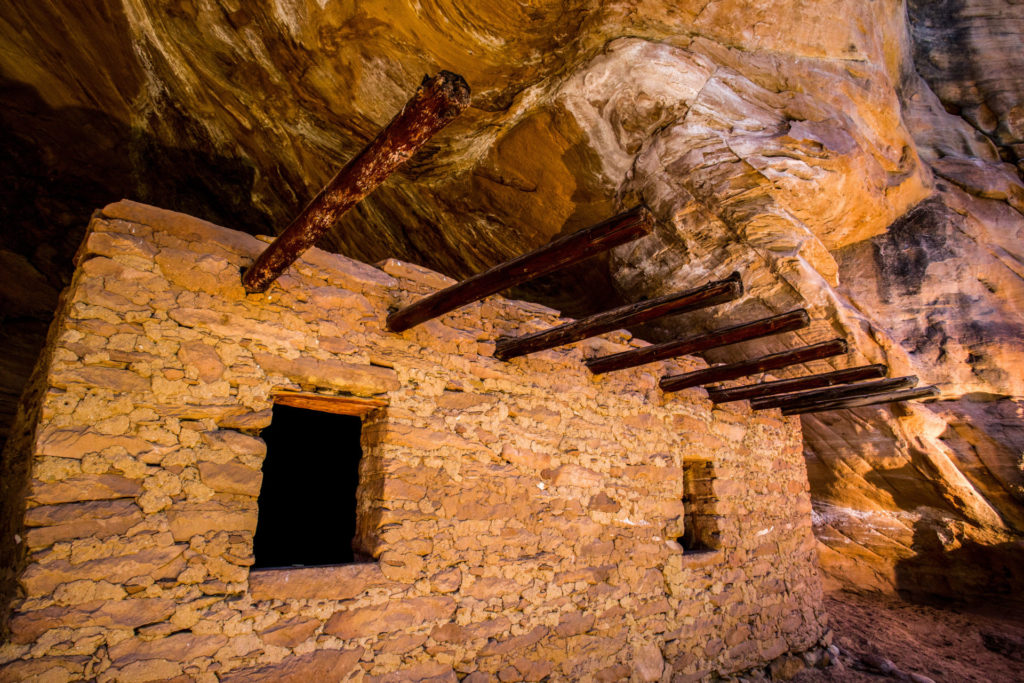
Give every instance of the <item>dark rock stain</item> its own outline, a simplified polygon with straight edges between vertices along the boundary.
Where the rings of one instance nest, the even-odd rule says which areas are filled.
[[[953,257],[955,252],[947,246],[948,236],[959,217],[938,199],[931,199],[923,202],[889,226],[886,233],[872,240],[873,255],[880,274],[879,283],[881,300],[891,302],[894,296],[903,297],[920,295],[928,264]]]

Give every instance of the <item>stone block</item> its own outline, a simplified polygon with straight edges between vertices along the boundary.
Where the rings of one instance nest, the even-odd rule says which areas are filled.
[[[621,505],[602,491],[592,497],[588,503],[588,508],[592,510],[611,513],[617,512],[621,509]]]
[[[389,501],[398,501],[402,500],[411,501],[418,501],[424,498],[427,493],[427,488],[423,485],[398,478],[390,476],[383,480],[383,488],[381,494],[381,499]]]
[[[262,482],[263,472],[240,464],[230,463],[199,462],[198,467],[203,483],[215,490],[227,493],[258,497]]]
[[[203,292],[219,297],[235,299],[245,296],[240,276],[241,268],[227,259],[225,254],[203,254],[164,246],[154,259],[160,273],[175,287],[195,292]],[[234,277],[223,277],[229,273]]]
[[[69,503],[36,507],[28,510],[25,517],[27,546],[31,549],[47,547],[58,541],[86,538],[102,538],[123,533],[144,520],[143,512],[131,499]]]
[[[73,565],[64,559],[28,565],[19,581],[29,598],[47,595],[61,584],[84,579],[105,580],[114,583],[123,583],[134,577],[145,575],[155,579],[176,577],[182,568],[174,561],[179,559],[186,547],[182,544],[148,549],[132,554],[96,559]]]
[[[665,664],[660,648],[651,642],[634,648],[632,653],[634,674],[638,680],[646,682],[660,681]]]
[[[178,359],[182,362],[187,375],[191,369],[202,382],[209,383],[215,382],[221,379],[224,373],[225,367],[213,345],[198,341],[183,343],[178,352]]]
[[[143,489],[141,480],[127,478],[111,474],[82,474],[66,478],[60,481],[52,482],[31,481],[28,496],[29,501],[42,505],[48,505],[99,500],[134,498],[140,495]]]
[[[51,429],[43,431],[37,440],[36,450],[38,455],[65,458],[80,459],[87,454],[98,453],[110,447],[124,448],[129,454],[134,456],[154,448],[153,444],[136,436],[101,434],[88,427],[81,427],[70,429]]]
[[[379,565],[384,576],[389,580],[407,584],[411,584],[422,577],[426,566],[424,559],[419,555],[404,548],[400,551],[396,550],[386,550],[380,554]]]
[[[458,683],[458,678],[451,666],[438,662],[426,662],[384,674],[378,677],[370,677],[366,679],[367,683],[406,683],[412,681],[417,681],[421,683]]]
[[[420,283],[432,289],[442,289],[454,284],[456,280],[426,268],[393,258],[389,258],[376,264],[379,269],[395,278],[400,278]]]
[[[162,683],[173,681],[177,683],[182,672],[182,665],[178,662],[165,659],[146,659],[144,660],[134,661],[120,668],[113,667],[104,672],[109,678],[108,680],[118,680],[138,682],[158,681]]]
[[[507,462],[527,468],[540,471],[550,469],[552,462],[552,458],[549,454],[539,453],[533,450],[517,448],[509,444],[505,444],[502,449],[501,455]]]
[[[487,451],[485,447],[445,429],[434,429],[414,427],[402,424],[387,424],[381,438],[382,443],[427,451],[434,451],[447,448],[460,451]]]
[[[272,418],[272,409],[253,411],[240,411],[236,407],[215,418],[219,428],[227,430],[257,430],[265,428],[271,424]]]
[[[541,472],[541,477],[555,486],[574,486],[584,488],[591,488],[600,485],[604,478],[601,473],[576,465],[568,464],[552,469],[547,469]]]
[[[319,629],[321,622],[317,619],[301,617],[280,621],[260,631],[259,634],[263,641],[273,646],[291,648],[311,638],[315,632]]]
[[[429,596],[394,601],[380,607],[357,608],[336,612],[325,624],[324,633],[347,639],[374,636],[384,633],[401,630],[429,622],[449,619],[455,611],[456,603],[453,598]]]
[[[282,324],[261,322],[244,317],[235,311],[229,312],[210,309],[190,307],[180,307],[167,310],[167,314],[173,321],[186,328],[195,329],[217,340],[224,339],[236,339],[243,336],[252,339],[269,348],[279,349],[283,351],[304,347],[305,337],[301,331],[290,329]]]
[[[258,519],[258,512],[254,501],[248,505],[233,501],[222,502],[215,499],[200,503],[183,502],[174,504],[165,511],[166,516],[173,538],[177,541],[186,541],[197,535],[204,535],[220,531],[254,533]]]
[[[371,297],[377,297],[389,294],[399,287],[397,280],[379,269],[339,254],[327,252],[313,247],[305,252],[293,267],[300,273],[324,280],[330,285],[360,292]]]
[[[617,664],[599,670],[594,673],[594,680],[600,683],[613,683],[630,679],[631,669],[627,664]]]
[[[668,486],[677,486],[682,480],[683,476],[683,472],[681,468],[673,467],[661,467],[650,465],[635,465],[625,467],[625,475],[631,479],[649,484],[664,484]]]
[[[454,623],[447,623],[442,625],[436,626],[431,630],[430,637],[441,643],[447,643],[464,644],[470,641],[474,637],[472,630]]]
[[[228,642],[228,637],[219,634],[201,635],[185,632],[150,641],[143,640],[139,638],[130,638],[111,646],[108,651],[113,664],[120,667],[137,661],[154,659],[178,662],[185,662],[195,658],[211,656]]]
[[[554,669],[554,665],[550,662],[546,661],[538,661],[523,657],[515,659],[514,667],[518,674],[517,680],[532,682],[546,680],[552,673]]]
[[[513,580],[500,577],[485,577],[476,579],[470,586],[463,585],[462,593],[477,599],[486,601],[496,598],[515,597],[521,593],[522,587]]]
[[[278,683],[309,683],[315,681],[343,681],[356,669],[365,649],[359,647],[347,649],[318,650],[304,655],[288,658],[278,663],[229,671],[219,676],[221,683],[248,683],[252,681],[274,681]]]
[[[176,603],[170,599],[148,598],[135,598],[115,601],[100,601],[69,607],[54,606],[14,615],[10,623],[12,642],[23,644],[32,642],[49,629],[59,628],[105,627],[116,629],[132,629],[143,625],[161,621],[171,616],[176,608]]]
[[[359,396],[371,396],[398,389],[400,385],[397,374],[393,369],[368,365],[362,365],[334,360],[323,360],[304,356],[294,359],[290,359],[266,353],[255,353],[254,358],[267,375],[280,375],[303,386],[326,388]]]
[[[115,259],[119,258],[134,257],[145,263],[151,263],[153,258],[158,252],[157,248],[142,238],[131,234],[120,232],[105,232],[94,230],[88,234],[77,256],[79,260],[89,256],[100,255]]]
[[[381,643],[378,652],[387,653],[403,654],[421,646],[427,641],[428,636],[424,634],[404,634],[377,642]]]
[[[222,245],[244,256],[254,257],[263,251],[265,245],[251,235],[219,226],[209,222],[180,213],[166,210],[128,200],[122,200],[106,206],[101,210],[102,215],[111,218],[121,219],[130,223],[138,223],[152,227],[158,231],[170,233],[199,247],[206,245]]]
[[[793,656],[783,656],[775,660],[770,664],[769,669],[773,680],[782,681],[791,680],[801,671],[806,668],[805,664],[801,658]]]
[[[235,455],[264,457],[266,453],[266,443],[257,437],[251,436],[229,429],[224,429],[212,432],[207,432],[202,434],[203,441],[212,449],[219,450]]]
[[[71,385],[76,384],[101,388],[116,392],[142,393],[150,390],[150,380],[131,371],[116,368],[92,366],[73,369],[65,369],[52,373],[49,378],[51,386],[59,388],[67,388]]]
[[[387,581],[376,562],[335,566],[252,570],[249,575],[249,594],[256,600],[275,600],[298,599],[321,600],[348,600],[361,595],[371,588],[385,588],[395,590],[398,586]]]
[[[594,626],[596,618],[594,614],[574,613],[566,613],[561,616],[555,629],[555,633],[564,638],[579,635],[591,630]]]
[[[497,656],[504,657],[510,654],[524,651],[541,641],[550,631],[549,627],[538,626],[524,634],[498,641],[490,640],[479,652],[480,656]]]
[[[463,579],[461,569],[454,567],[449,569],[443,570],[433,575],[430,579],[431,589],[435,592],[443,594],[455,592],[461,587]]]
[[[0,665],[0,683],[22,683],[26,681],[69,681],[83,678],[85,669],[91,658],[90,656],[49,656],[36,658],[15,660]]]

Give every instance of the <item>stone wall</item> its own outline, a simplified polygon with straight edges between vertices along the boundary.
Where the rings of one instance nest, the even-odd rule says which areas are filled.
[[[77,272],[62,301],[34,396],[3,462],[6,482],[28,471],[19,528],[4,537],[4,558],[23,558],[10,620],[10,640],[0,650],[0,681],[45,676],[46,680],[341,680],[495,679],[698,680],[767,664],[816,647],[825,637],[798,420],[769,413],[753,416],[745,403],[713,408],[700,388],[666,396],[655,381],[667,366],[691,370],[702,362],[688,359],[595,377],[579,362],[585,356],[644,344],[623,332],[504,363],[490,358],[497,335],[546,328],[558,320],[552,310],[495,296],[397,336],[382,329],[387,310],[451,282],[441,275],[394,260],[374,267],[313,249],[265,294],[245,296],[238,276],[264,242],[185,216],[123,201],[97,213],[77,258]],[[341,566],[250,570],[265,445],[257,435],[271,421],[273,392],[282,390],[386,399],[363,417],[358,533],[375,561]],[[718,535],[712,551],[687,552],[674,540],[683,534],[683,473],[690,459],[710,464]]]

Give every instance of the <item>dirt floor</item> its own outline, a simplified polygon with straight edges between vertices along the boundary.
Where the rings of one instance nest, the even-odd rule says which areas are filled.
[[[834,593],[827,596],[826,605],[834,635],[833,645],[838,649],[838,663],[824,669],[807,669],[792,679],[801,683],[825,681],[850,682],[896,680],[939,683],[965,681],[1024,682],[1024,613],[1019,606],[939,607],[920,605],[882,596]]]

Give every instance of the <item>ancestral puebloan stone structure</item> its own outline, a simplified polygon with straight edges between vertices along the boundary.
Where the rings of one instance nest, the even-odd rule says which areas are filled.
[[[689,356],[601,375],[590,372],[581,360],[647,346],[621,331],[505,362],[492,358],[497,338],[551,328],[558,313],[533,304],[491,297],[398,334],[384,327],[389,312],[453,282],[433,272],[391,259],[375,267],[314,249],[305,253],[266,294],[245,294],[239,274],[266,246],[259,239],[176,213],[122,201],[94,216],[9,449],[5,486],[24,481],[23,496],[5,495],[4,525],[21,527],[18,545],[3,547],[4,566],[22,569],[4,582],[13,610],[0,681],[41,675],[53,680],[260,680],[414,680],[436,676],[444,680],[698,680],[789,660],[827,643],[798,418],[751,410],[746,402],[712,403],[701,388],[663,394],[658,376],[701,369],[705,363]],[[358,459],[358,488],[347,503],[340,483],[324,514],[292,527],[321,532],[317,550],[355,551],[343,565],[272,568],[253,532],[272,514],[267,487],[283,475],[261,475],[275,458],[287,474],[331,488],[337,469]],[[360,420],[353,431],[333,435],[328,452],[305,452],[259,438],[280,426],[281,407]],[[304,488],[289,504],[298,510],[307,503]]]

